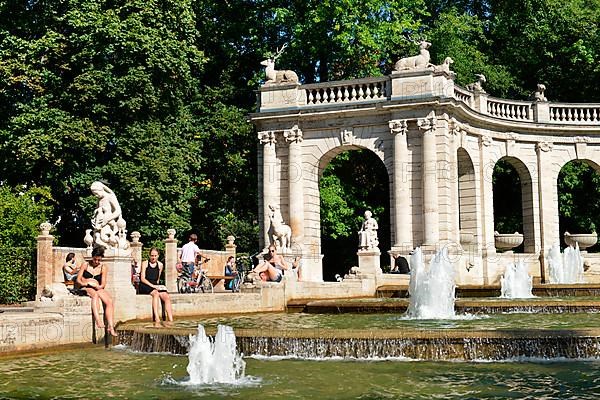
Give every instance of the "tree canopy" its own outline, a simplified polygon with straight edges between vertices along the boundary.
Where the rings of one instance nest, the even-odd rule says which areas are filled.
[[[486,90],[495,96],[523,98],[533,91],[536,83],[545,83],[550,100],[588,102],[600,101],[600,0],[479,1],[415,0],[319,0],[297,1],[257,0],[80,0],[19,2],[0,0],[0,159],[0,186],[48,187],[48,219],[59,222],[55,227],[65,245],[80,245],[94,202],[88,187],[95,180],[102,180],[114,190],[124,210],[129,229],[141,231],[145,244],[160,243],[168,227],[177,229],[179,237],[192,230],[200,235],[202,246],[221,247],[226,232],[240,237],[249,252],[257,246],[256,223],[257,217],[256,138],[245,116],[255,107],[254,91],[265,77],[259,62],[287,43],[287,47],[277,64],[280,68],[296,70],[304,83],[388,74],[393,61],[418,52],[417,39],[426,38],[432,43],[431,54],[436,64],[451,55],[459,84],[473,82],[475,73],[484,73],[488,79]],[[350,207],[323,219],[323,231],[337,236],[347,229],[346,214],[361,215],[359,194],[347,190]],[[343,187],[343,181],[331,175],[324,196]]]

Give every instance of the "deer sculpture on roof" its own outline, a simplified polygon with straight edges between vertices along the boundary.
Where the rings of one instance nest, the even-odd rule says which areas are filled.
[[[402,71],[420,69],[424,69],[429,68],[434,66],[430,62],[431,57],[428,49],[432,44],[424,40],[419,40],[419,46],[420,50],[419,55],[403,58],[397,61],[394,66],[394,71]]]
[[[261,65],[265,66],[266,80],[265,84],[298,83],[299,80],[297,75],[294,71],[290,70],[275,70],[275,61],[280,57],[284,50],[288,46],[285,44],[278,50],[274,56],[261,61]]]

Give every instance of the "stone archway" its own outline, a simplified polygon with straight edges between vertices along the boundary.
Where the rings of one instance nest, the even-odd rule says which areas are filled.
[[[377,154],[370,150],[362,147],[345,145],[333,149],[323,155],[319,163],[319,189],[320,197],[321,247],[323,255],[323,278],[327,281],[334,281],[336,273],[343,277],[352,266],[357,266],[358,239],[357,234],[360,227],[360,218],[368,208],[378,223],[379,247],[383,253],[380,257],[380,265],[387,266],[391,260],[385,252],[391,248],[390,233],[390,177],[385,165]]]

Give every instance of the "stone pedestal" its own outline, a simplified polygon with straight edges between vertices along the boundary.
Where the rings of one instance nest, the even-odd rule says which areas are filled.
[[[115,322],[131,320],[136,318],[136,296],[135,289],[131,282],[131,250],[115,249],[106,249],[102,263],[108,267],[108,272],[106,289],[111,295],[114,301],[115,307],[115,314],[114,316]]]
[[[177,273],[176,266],[178,257],[177,256],[177,239],[174,237],[177,232],[173,229],[168,229],[167,231],[168,237],[165,241],[165,261],[164,265],[165,271],[165,284],[169,292],[177,292]]]
[[[362,275],[379,275],[383,273],[380,267],[380,259],[381,253],[378,248],[373,250],[361,251],[357,252],[358,260],[359,273]]]
[[[39,300],[42,292],[46,286],[51,286],[53,282],[54,271],[53,270],[53,258],[52,249],[54,237],[49,233],[52,226],[48,223],[42,223],[40,226],[40,234],[37,238],[37,278],[36,299]]]

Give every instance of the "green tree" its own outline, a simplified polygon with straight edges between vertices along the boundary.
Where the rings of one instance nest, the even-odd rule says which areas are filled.
[[[31,299],[35,291],[35,239],[39,232],[39,226],[52,212],[50,194],[47,188],[28,187],[22,186],[13,189],[5,185],[0,185],[0,304],[8,304]]]

